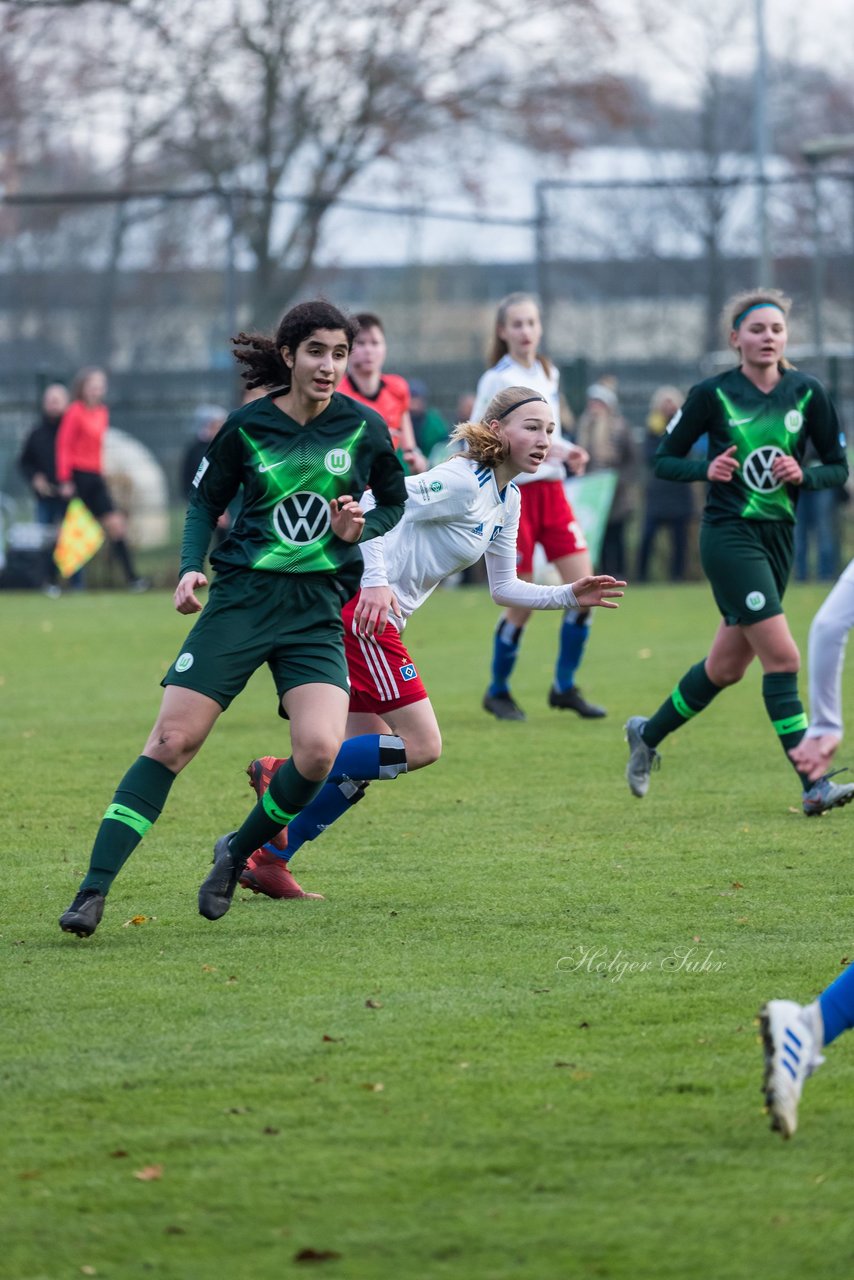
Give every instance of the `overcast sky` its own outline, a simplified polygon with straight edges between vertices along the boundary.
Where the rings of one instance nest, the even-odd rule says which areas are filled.
[[[621,46],[615,56],[615,70],[642,74],[653,79],[659,95],[691,101],[693,80],[689,71],[674,64],[681,54],[687,63],[700,54],[704,38],[695,14],[700,14],[729,35],[727,52],[721,60],[732,71],[747,72],[755,65],[757,0],[604,0],[607,10],[614,15]],[[764,0],[766,39],[770,56],[827,65],[838,75],[854,72],[854,0]],[[649,15],[658,19],[654,32],[649,29]],[[673,51],[673,59],[667,56],[666,50]]]

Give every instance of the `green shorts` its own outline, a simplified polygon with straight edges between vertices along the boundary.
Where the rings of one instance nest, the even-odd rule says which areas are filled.
[[[710,582],[716,603],[727,625],[746,626],[783,613],[782,601],[791,570],[794,550],[794,524],[783,521],[762,521],[736,519],[720,523],[702,523],[700,531],[700,556],[703,569]]]
[[[226,709],[259,667],[266,662],[271,670],[279,699],[290,689],[309,683],[333,684],[350,694],[341,620],[342,593],[334,577],[316,574],[299,575],[234,569],[216,574],[208,602],[161,684],[188,688],[212,698]]]

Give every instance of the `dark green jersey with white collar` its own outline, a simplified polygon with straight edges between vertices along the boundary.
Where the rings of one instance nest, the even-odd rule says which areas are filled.
[[[406,499],[403,469],[394,453],[386,424],[375,411],[334,392],[325,411],[302,426],[276,406],[270,394],[233,412],[211,443],[197,473],[184,530],[180,573],[201,569],[216,522],[243,485],[242,507],[228,536],[210,558],[218,570],[233,567],[288,574],[322,573],[354,577],[357,585],[362,563],[358,545],[342,541],[331,530],[329,500],[348,494],[357,499],[370,486],[377,504],[366,517],[362,540],[384,534],[400,520]]]
[[[794,522],[798,487],[777,482],[771,470],[775,457],[786,454],[802,463],[808,442],[813,442],[821,464],[804,469],[803,489],[818,489],[844,485],[848,472],[845,443],[834,407],[820,381],[809,375],[787,367],[772,392],[762,392],[737,368],[703,381],[692,388],[682,408],[672,419],[656,453],[654,465],[657,478],[689,481],[706,480],[708,463],[734,444],[739,465],[730,483],[710,482],[704,514],[706,524],[733,518]],[[706,459],[693,459],[686,456],[704,434],[709,435]]]

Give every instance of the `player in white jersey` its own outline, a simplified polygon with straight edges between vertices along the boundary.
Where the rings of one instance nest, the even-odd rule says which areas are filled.
[[[805,1081],[824,1060],[822,1050],[845,1031],[854,1028],[854,965],[848,965],[812,1003],[803,1006],[789,999],[770,999],[759,1012],[764,1052],[763,1089],[773,1128],[787,1139],[797,1130],[799,1101]],[[810,629],[808,658],[810,721],[805,737],[789,753],[797,767],[815,782],[826,775],[843,736],[842,703],[842,674],[849,631],[854,627],[854,559],[846,567],[815,616]]]
[[[389,755],[388,777],[435,763],[441,752],[441,734],[429,696],[401,637],[406,621],[443,579],[485,557],[491,593],[497,604],[524,609],[587,609],[599,605],[615,609],[625,583],[606,575],[585,575],[574,583],[553,587],[520,580],[515,572],[521,494],[512,477],[536,472],[547,456],[556,421],[548,399],[530,388],[515,385],[496,394],[479,421],[460,424],[452,435],[466,450],[423,474],[406,478],[407,500],[403,519],[376,550],[367,543],[361,548],[365,564],[360,591],[342,610],[351,689],[348,741],[341,750],[349,753],[348,768],[333,766],[333,775],[347,774],[343,782],[330,783],[286,834],[287,845],[272,842],[254,854],[240,883],[273,898],[303,896],[286,863],[304,841],[315,838],[363,796],[366,784],[358,770],[355,744],[372,734],[396,735],[388,740],[404,744],[405,764]],[[260,795],[281,761],[264,756],[249,765],[250,780]]]
[[[532,386],[547,398],[554,414],[556,426],[548,456],[536,473],[520,476],[521,508],[517,562],[520,579],[532,580],[535,547],[538,543],[565,583],[593,571],[588,546],[563,487],[567,464],[573,472],[582,472],[588,459],[585,452],[562,438],[559,428],[559,372],[545,356],[537,352],[543,332],[537,302],[528,294],[516,293],[506,296],[498,306],[491,354],[494,363],[479,380],[472,417],[479,417],[490,398],[501,389],[514,384]],[[584,699],[575,681],[589,633],[591,617],[588,607],[571,607],[565,611],[560,631],[558,657],[547,701],[551,707],[572,710],[584,718],[602,718],[606,711]],[[511,694],[509,681],[516,662],[524,628],[530,616],[530,607],[510,606],[500,621],[494,635],[491,680],[483,699],[483,708],[500,719],[525,720],[525,715]]]

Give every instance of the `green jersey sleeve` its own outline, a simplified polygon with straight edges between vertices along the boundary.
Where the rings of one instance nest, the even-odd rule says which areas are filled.
[[[803,468],[803,489],[814,490],[843,486],[848,478],[848,465],[844,437],[835,407],[827,392],[820,382],[812,380],[813,393],[806,410],[806,424],[807,432],[821,460],[819,464]]]
[[[714,420],[715,404],[707,386],[701,384],[691,389],[682,407],[671,420],[660,442],[653,461],[654,472],[657,478],[685,482],[703,481],[707,479],[708,459],[687,457],[696,443],[708,432]]]

